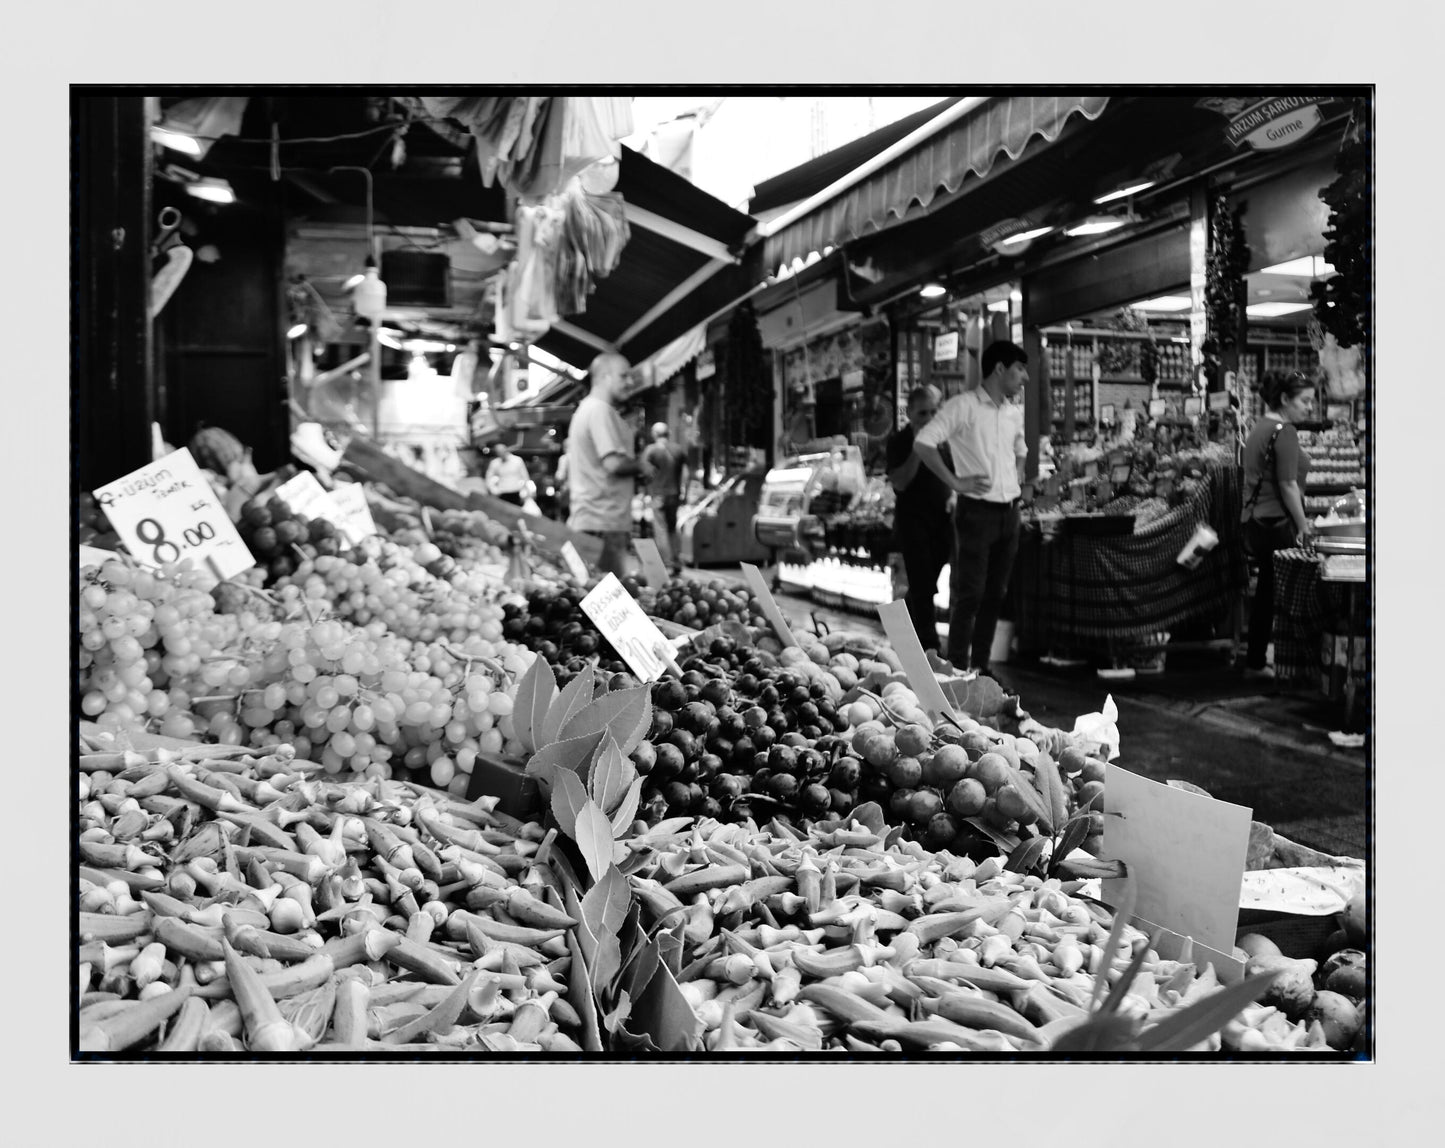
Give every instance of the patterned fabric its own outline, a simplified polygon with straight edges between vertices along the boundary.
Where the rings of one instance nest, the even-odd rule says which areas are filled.
[[[1295,548],[1276,552],[1274,559],[1275,580],[1274,667],[1277,680],[1318,680],[1321,671],[1324,634],[1369,634],[1367,595],[1352,592],[1351,584],[1322,582],[1319,577],[1324,559],[1308,549]]]
[[[1222,621],[1248,585],[1238,516],[1241,503],[1239,468],[1231,465],[1215,465],[1187,500],[1128,535],[1095,537],[1072,534],[1065,524],[1053,538],[1042,539],[1037,531],[1026,531],[1014,569],[1015,620],[1021,642],[1032,648],[1116,646],[1143,639],[1189,620]],[[1175,561],[1199,523],[1207,523],[1219,536],[1219,543],[1194,570],[1186,569]]]

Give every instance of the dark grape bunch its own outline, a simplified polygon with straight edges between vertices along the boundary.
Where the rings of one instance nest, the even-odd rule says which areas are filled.
[[[268,584],[292,574],[305,558],[341,554],[342,542],[333,523],[323,519],[309,519],[295,512],[280,498],[274,495],[264,501],[256,498],[243,507],[238,525],[242,539],[265,571]]]

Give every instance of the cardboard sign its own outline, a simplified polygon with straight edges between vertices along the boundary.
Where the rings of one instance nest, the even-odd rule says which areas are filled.
[[[573,576],[579,584],[585,585],[590,576],[587,566],[578,553],[571,541],[566,541],[561,548],[561,554]]]
[[[1212,411],[1221,411],[1228,410],[1230,406],[1230,397],[1228,392],[1211,392],[1208,396],[1208,408]]]
[[[797,642],[757,567],[743,562],[741,566],[748,588],[759,598],[764,614],[785,646],[796,646]]]
[[[310,471],[302,471],[275,489],[275,493],[294,513],[309,519],[322,518],[335,524],[339,514],[332,496],[322,486]]]
[[[377,534],[377,528],[367,502],[363,487],[358,483],[344,483],[337,486],[330,494],[339,516],[334,521],[339,533],[353,546],[364,538]]]
[[[1226,955],[1232,951],[1236,934],[1241,885],[1247,856],[1252,810],[1144,778],[1110,763],[1106,768],[1102,857],[1124,861],[1136,891],[1135,913],[1141,918]],[[1111,878],[1102,883],[1103,899],[1117,905],[1123,881]]]
[[[959,339],[958,332],[948,332],[934,337],[933,357],[935,362],[953,361],[957,359]]]
[[[667,667],[672,647],[613,573],[608,573],[601,581],[581,602],[581,609],[595,624],[642,682],[657,681]]]
[[[655,540],[647,538],[634,539],[634,546],[640,561],[644,578],[651,589],[658,589],[665,585],[668,579],[668,573]]]
[[[208,568],[219,581],[251,568],[256,563],[187,448],[182,448],[94,491],[96,498],[129,551],[143,565],[154,568],[189,557],[196,565]]]
[[[930,665],[912,623],[905,600],[898,600],[877,607],[890,643],[902,666],[910,688],[917,696],[924,709],[932,715],[944,713],[957,722],[957,715],[948,701]]]

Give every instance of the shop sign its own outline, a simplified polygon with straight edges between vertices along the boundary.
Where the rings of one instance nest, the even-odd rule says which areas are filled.
[[[1257,150],[1274,150],[1291,146],[1312,134],[1324,120],[1324,109],[1333,99],[1308,96],[1280,96],[1261,100],[1252,98],[1211,97],[1198,101],[1198,105],[1219,113],[1229,120],[1224,133],[1231,146],[1237,148],[1247,146]]]
[[[131,554],[144,566],[155,568],[187,557],[222,581],[253,567],[254,559],[188,449],[184,447],[94,491],[98,503]]]
[[[935,362],[955,361],[958,357],[958,350],[959,336],[957,331],[937,335],[934,340],[933,356]]]
[[[697,356],[695,371],[696,379],[700,382],[716,375],[716,360],[712,348],[706,348]]]
[[[597,586],[580,603],[583,610],[641,681],[650,682],[657,681],[667,667],[671,649],[665,638],[613,573],[608,573]]]
[[[1028,220],[1016,217],[1003,220],[992,226],[979,235],[980,243],[986,247],[991,247],[1012,235],[1031,229],[1034,225]]]

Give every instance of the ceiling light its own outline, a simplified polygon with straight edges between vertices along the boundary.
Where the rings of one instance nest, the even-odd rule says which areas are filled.
[[[200,144],[193,136],[156,126],[152,126],[149,133],[152,141],[160,145],[185,154],[199,157],[202,152]]]
[[[947,294],[947,290],[943,285],[935,283],[930,283],[921,288],[919,294],[925,298],[937,298]]]
[[[1052,231],[1052,227],[1046,226],[1028,230],[1011,235],[997,242],[997,246],[1011,245],[1030,241]]]
[[[1018,290],[1012,290],[1009,297],[1012,302],[1016,304],[1021,304],[1023,300],[1022,292]]]
[[[1109,217],[1095,217],[1087,220],[1080,224],[1066,229],[1065,234],[1071,237],[1075,237],[1102,234],[1115,230],[1124,226],[1125,220]]]
[[[230,204],[235,202],[236,196],[227,180],[215,178],[204,177],[186,185],[185,190],[192,196],[220,204]]]
[[[1262,269],[1260,273],[1287,276],[1317,279],[1326,277],[1335,273],[1335,269],[1320,256],[1305,256],[1276,264]]]
[[[1129,196],[1155,186],[1155,181],[1144,181],[1121,188],[1096,198],[1093,203],[1101,204]]]
[[[1280,301],[1254,304],[1248,305],[1246,309],[1247,315],[1254,318],[1275,318],[1311,308],[1311,303],[1289,302]]]
[[[305,334],[308,329],[308,325],[303,322],[294,325],[287,330],[287,339],[295,339]]]
[[[1145,311],[1174,312],[1188,310],[1191,306],[1191,300],[1189,296],[1175,295],[1167,295],[1137,302],[1131,305],[1133,309]]]

